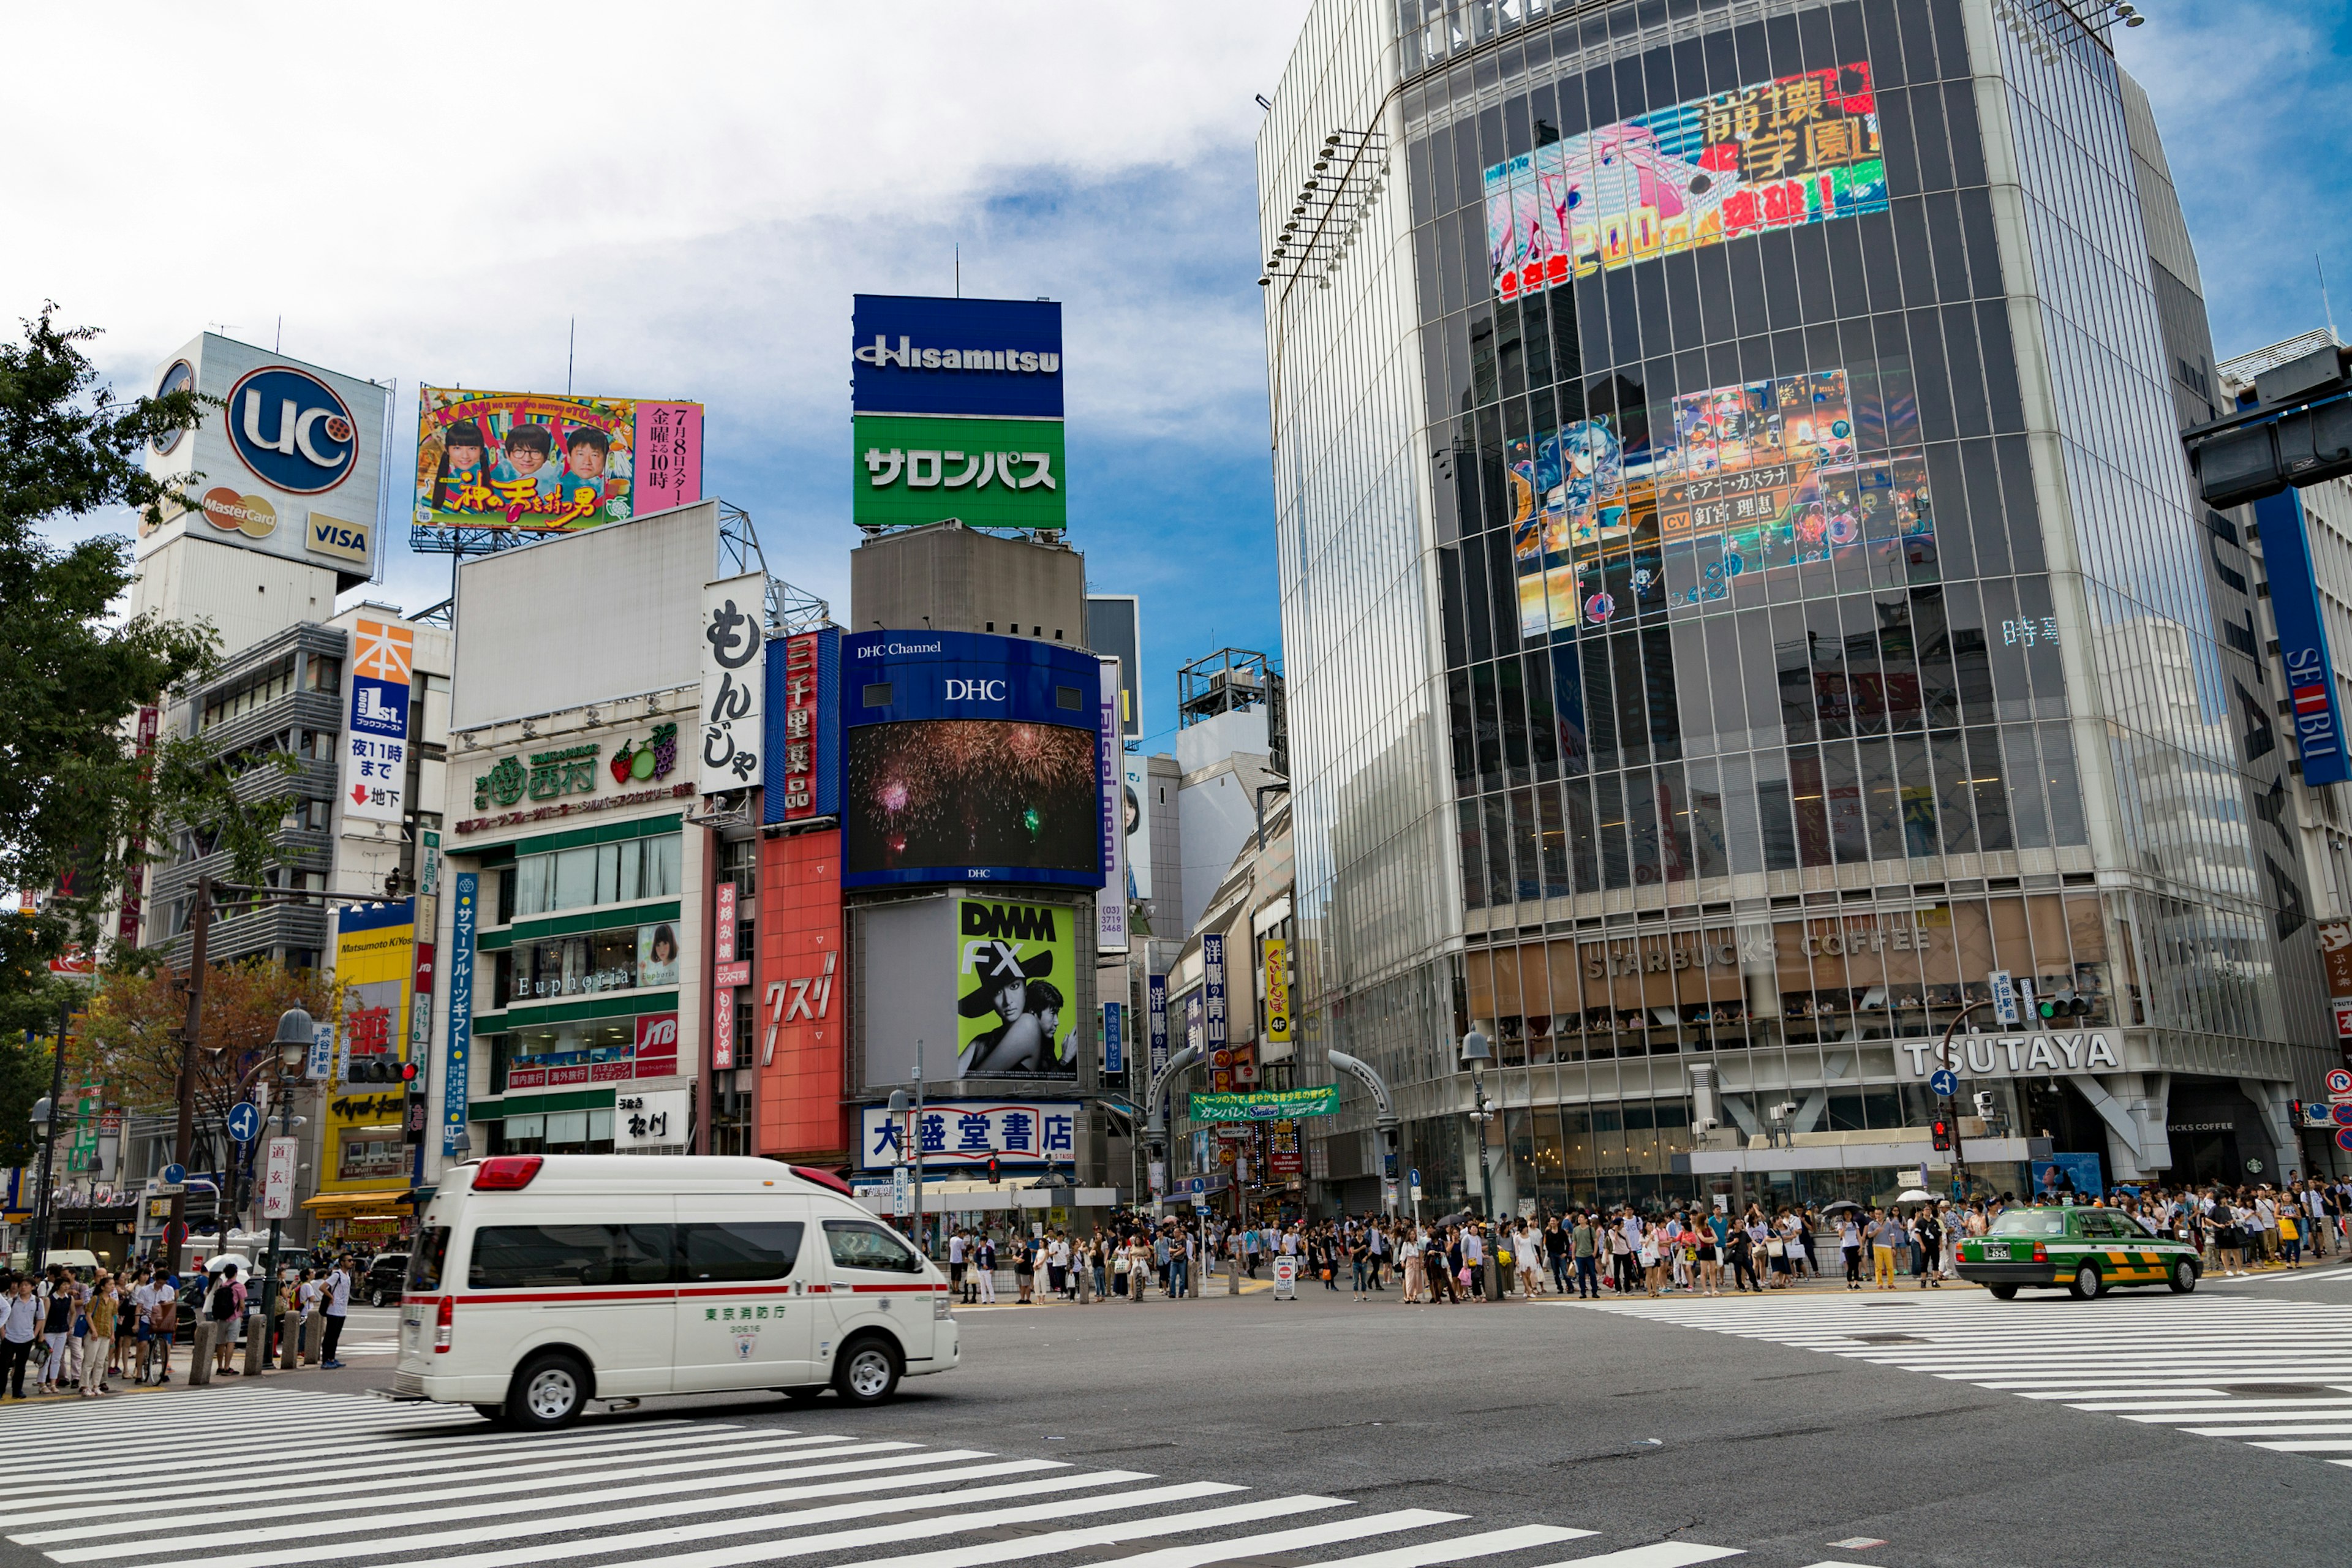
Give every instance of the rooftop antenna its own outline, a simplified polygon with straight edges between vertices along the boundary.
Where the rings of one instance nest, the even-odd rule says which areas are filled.
[[[567,344],[567,367],[566,395],[572,393],[573,374],[576,354],[576,316],[570,319]]]
[[[954,286],[955,297],[960,300],[961,290],[960,242],[954,246]]]
[[[2315,251],[2315,267],[2317,273],[2324,311],[2331,339],[2340,343],[2341,340],[2337,336],[2329,300],[2320,253]]]
[[[282,313],[277,317],[276,325],[276,335],[273,347],[273,353],[282,353]]]

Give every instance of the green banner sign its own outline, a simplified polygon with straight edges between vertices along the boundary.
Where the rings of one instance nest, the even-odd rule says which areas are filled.
[[[1244,1093],[1194,1093],[1190,1096],[1190,1116],[1195,1122],[1274,1121],[1337,1113],[1339,1106],[1337,1084],[1292,1090]]]
[[[972,526],[1056,530],[1067,527],[1064,426],[1060,420],[862,416],[854,417],[853,521],[864,528],[915,527],[952,518]]]

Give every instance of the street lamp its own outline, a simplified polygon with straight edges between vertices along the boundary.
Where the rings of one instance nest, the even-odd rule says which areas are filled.
[[[279,1097],[281,1135],[291,1135],[293,1089],[307,1063],[315,1036],[314,1019],[306,1010],[298,1006],[282,1012],[273,1039],[280,1070]],[[278,1289],[278,1259],[282,1220],[271,1216],[262,1292],[264,1317],[261,1339],[262,1355],[266,1364],[271,1346],[276,1344],[279,1315]],[[264,1205],[268,1204],[267,1164],[264,1161]]]
[[[54,1149],[54,1105],[51,1097],[44,1096],[36,1102],[29,1116],[32,1137],[41,1145],[41,1161],[38,1170],[34,1232],[26,1251],[29,1268],[37,1274],[45,1261],[47,1243],[50,1176]],[[62,1040],[58,1053],[62,1057]]]
[[[1474,1026],[1463,1037],[1460,1053],[1462,1064],[1473,1072],[1473,1107],[1468,1116],[1477,1131],[1485,1215],[1491,1221],[1494,1214],[1490,1164],[1486,1148],[1486,1124],[1496,1113],[1492,1103],[1484,1096],[1482,1068],[1494,1061],[1488,1039]]]

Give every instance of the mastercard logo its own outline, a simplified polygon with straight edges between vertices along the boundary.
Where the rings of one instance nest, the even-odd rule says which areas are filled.
[[[228,487],[217,487],[205,492],[201,499],[202,511],[212,525],[224,531],[236,531],[256,540],[268,536],[277,526],[278,515],[270,500],[259,495],[242,495]]]

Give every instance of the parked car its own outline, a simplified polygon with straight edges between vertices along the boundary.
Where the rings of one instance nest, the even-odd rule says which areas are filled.
[[[409,1261],[409,1254],[394,1252],[377,1255],[359,1282],[359,1292],[370,1306],[378,1308],[399,1301],[402,1296]]]

